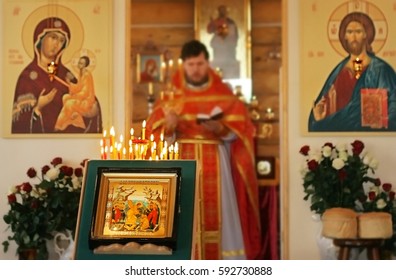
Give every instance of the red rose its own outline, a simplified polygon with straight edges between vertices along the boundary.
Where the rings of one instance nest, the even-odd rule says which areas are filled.
[[[69,176],[69,177],[73,175],[74,171],[73,168],[66,166],[62,166],[60,169],[60,170],[65,176]]]
[[[82,168],[75,168],[74,172],[75,176],[80,177],[84,176],[83,175],[83,171]]]
[[[332,149],[334,148],[333,144],[329,142],[326,142],[323,147],[328,146]]]
[[[378,178],[374,179],[374,182],[373,182],[375,186],[380,186],[381,184],[381,180]]]
[[[26,182],[21,185],[21,190],[27,192],[25,193],[30,193],[32,189],[32,187],[30,183],[28,182]]]
[[[358,198],[358,200],[362,203],[366,202],[367,198],[367,196],[365,195],[360,195]]]
[[[364,143],[358,140],[355,140],[352,144],[351,142],[352,147],[352,151],[353,155],[360,155],[364,148]]]
[[[394,200],[395,198],[395,192],[394,191],[390,191],[389,194],[389,198],[390,200]]]
[[[373,201],[376,197],[376,193],[374,191],[370,191],[368,194],[368,196],[369,200]]]
[[[29,178],[33,178],[36,177],[37,173],[35,169],[32,167],[28,169],[27,174]]]
[[[51,162],[51,164],[55,167],[58,165],[62,163],[62,159],[61,157],[58,157],[54,158]]]
[[[83,167],[85,167],[85,165],[88,160],[89,159],[85,159],[79,164]]]
[[[39,205],[37,200],[35,199],[31,201],[31,205],[30,205],[32,209],[37,209]]]
[[[70,178],[74,173],[74,168],[70,167],[67,167],[67,169],[65,175],[69,176]]]
[[[43,168],[42,166],[42,174],[45,175],[50,169],[51,168],[47,165],[46,164]]]
[[[319,164],[316,160],[310,160],[308,163],[308,169],[312,171],[316,170],[318,168]]]
[[[7,196],[9,204],[10,203],[11,204],[16,202],[16,195],[15,194],[11,194]]]
[[[345,169],[343,168],[338,171],[338,176],[341,181],[344,181],[346,179],[347,175],[347,173]]]
[[[299,151],[302,155],[307,156],[310,149],[311,148],[307,145],[306,145],[302,147],[301,147],[300,151]]]
[[[382,186],[382,187],[385,192],[389,192],[392,188],[392,185],[389,183],[384,183]]]

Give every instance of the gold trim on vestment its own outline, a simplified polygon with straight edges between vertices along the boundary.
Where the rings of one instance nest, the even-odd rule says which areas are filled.
[[[242,178],[245,183],[249,199],[253,207],[255,217],[256,217],[258,227],[260,228],[260,215],[259,211],[258,200],[257,198],[253,196],[252,190],[252,186],[249,183],[249,181],[247,177],[246,178],[246,173],[244,172],[244,168],[238,163],[237,162],[237,166],[239,173],[240,173]]]
[[[216,140],[209,140],[201,139],[197,138],[199,139],[178,139],[177,142],[181,144],[195,144],[199,145],[208,144],[214,144],[218,145],[223,143],[222,141]]]
[[[243,249],[239,249],[241,250],[234,250],[222,251],[222,255],[223,257],[227,257],[244,256],[245,254],[245,250]]]

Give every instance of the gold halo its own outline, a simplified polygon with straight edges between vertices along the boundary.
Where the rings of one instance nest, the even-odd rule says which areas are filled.
[[[332,47],[339,55],[344,56],[346,55],[346,51],[343,48],[341,43],[338,38],[338,32],[341,20],[348,14],[352,12],[359,11],[365,13],[370,16],[373,21],[376,31],[374,40],[371,45],[372,45],[373,51],[377,54],[384,46],[387,40],[388,34],[388,28],[386,19],[384,15],[380,9],[375,5],[366,1],[361,1],[351,4],[354,4],[358,6],[350,5],[352,1],[349,1],[340,5],[335,9],[333,11],[328,21],[327,34],[328,39]],[[378,24],[384,27],[383,34],[379,37],[378,30]],[[330,33],[336,34],[337,36],[332,36]],[[338,31],[332,32],[333,29]]]
[[[64,20],[69,27],[71,36],[69,44],[65,49],[62,58],[63,63],[67,63],[72,57],[74,53],[82,47],[84,35],[83,26],[79,18],[73,11],[66,7],[59,5],[45,5],[34,10],[26,19],[23,25],[22,30],[22,39],[23,47],[28,55],[32,60],[34,57],[34,46],[33,39],[34,31],[38,23],[42,20],[48,17],[58,17]]]
[[[72,60],[71,61],[72,68],[77,72],[79,71],[78,67],[78,63],[81,56],[88,56],[90,61],[90,65],[86,68],[91,72],[95,69],[96,65],[96,57],[94,53],[91,50],[87,49],[81,49],[81,50],[76,52],[73,56]]]

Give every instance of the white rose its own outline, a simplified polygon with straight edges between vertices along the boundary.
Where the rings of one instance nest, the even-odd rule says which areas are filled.
[[[323,156],[327,158],[331,156],[332,152],[332,148],[331,147],[326,145],[327,146],[324,146],[322,150]]]
[[[339,170],[345,166],[345,162],[341,159],[339,158],[337,158],[333,160],[332,163],[332,167],[336,169],[337,170]]]
[[[46,180],[49,181],[53,181],[57,179],[59,175],[60,171],[59,168],[53,168],[49,169],[45,175]]]
[[[319,153],[315,153],[311,155],[310,154],[309,161],[312,160],[314,160],[318,162],[320,162],[322,159],[322,155]]]
[[[380,191],[379,187],[375,186],[370,186],[369,191],[369,192],[373,192],[377,195],[376,196],[380,193]]]
[[[72,180],[72,184],[74,189],[78,189],[81,188],[81,183],[79,178],[75,177],[73,177]],[[306,174],[302,174],[303,176]]]
[[[42,188],[38,188],[38,191],[40,195],[46,195],[47,193],[47,191],[46,190]]]
[[[376,203],[377,209],[382,209],[386,207],[386,203],[383,199],[379,199]]]
[[[372,158],[368,153],[365,157],[364,155],[363,162],[365,165],[369,165],[372,159]]]
[[[345,152],[347,151],[346,144],[344,143],[340,144],[337,144],[336,146],[336,150],[340,152]]]
[[[13,185],[15,186],[10,187],[8,194],[8,195],[17,193],[18,191],[17,186]]]
[[[308,191],[312,191],[315,190],[314,186],[313,185],[309,185],[307,188]]]
[[[345,163],[348,159],[348,153],[345,151],[340,151],[338,157],[344,161]]]
[[[376,169],[378,168],[379,162],[377,159],[372,159],[369,164],[369,167],[375,170]]]
[[[34,189],[33,188],[30,194],[32,197],[39,198],[40,196],[40,194]]]

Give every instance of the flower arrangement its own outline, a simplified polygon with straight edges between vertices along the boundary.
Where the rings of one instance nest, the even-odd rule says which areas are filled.
[[[76,224],[82,183],[84,160],[81,164],[82,167],[74,168],[64,165],[61,157],[56,157],[51,161],[51,165],[46,165],[41,168],[41,176],[38,175],[36,169],[32,167],[28,169],[27,176],[36,183],[27,182],[11,187],[7,198],[11,209],[2,217],[13,233],[3,243],[4,252],[8,252],[9,241],[13,241],[18,245],[17,252],[19,254],[27,249],[34,249],[37,253],[37,259],[48,259],[48,253],[46,245],[46,241],[52,239],[55,233],[67,230],[70,230],[74,236]]]
[[[304,200],[310,200],[311,203],[310,208],[315,213],[322,215],[327,209],[337,207],[349,208],[359,212],[366,212],[377,211],[388,212],[392,215],[394,231],[394,236],[389,242],[388,247],[395,251],[394,241],[396,241],[396,207],[395,192],[390,183],[382,183],[380,178],[374,176],[379,164],[378,160],[365,150],[365,146],[363,142],[359,140],[354,140],[349,148],[345,145],[334,145],[329,142],[325,143],[319,151],[314,151],[308,145],[302,146],[299,152],[305,157],[305,161],[302,171],[304,194],[305,192]]]

